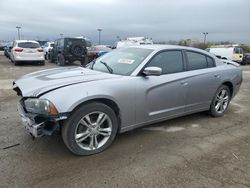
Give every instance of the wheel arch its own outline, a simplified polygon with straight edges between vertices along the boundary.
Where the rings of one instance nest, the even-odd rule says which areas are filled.
[[[225,81],[225,83],[224,81],[222,85],[225,85],[229,88],[231,97],[233,96],[234,92],[234,88],[232,82],[228,81]]]

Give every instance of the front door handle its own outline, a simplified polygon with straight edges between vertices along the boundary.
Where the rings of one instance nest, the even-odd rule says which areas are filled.
[[[187,82],[183,81],[181,83],[182,86],[187,86],[189,84]]]

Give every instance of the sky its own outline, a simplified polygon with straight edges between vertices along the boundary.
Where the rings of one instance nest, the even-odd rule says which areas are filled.
[[[145,36],[153,39],[153,41],[178,41],[182,39],[190,39],[202,42],[204,38],[203,32],[208,32],[207,41],[230,41],[234,43],[239,43],[250,44],[250,0],[39,0],[0,0],[0,40],[12,40],[18,38],[16,26],[21,26],[21,38],[25,39],[46,40],[54,40],[60,37],[60,33],[65,37],[86,36],[94,43],[98,43],[98,28],[102,28],[101,37],[101,44],[111,44],[115,42],[118,36],[123,39],[127,37]]]

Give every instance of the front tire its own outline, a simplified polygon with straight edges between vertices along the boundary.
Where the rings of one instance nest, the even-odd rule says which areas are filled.
[[[90,103],[82,106],[73,112],[70,116],[64,123],[62,129],[62,137],[65,144],[69,150],[73,153],[77,155],[90,155],[98,153],[108,148],[112,143],[117,133],[118,127],[118,123],[116,115],[112,109],[108,106],[102,103],[93,102],[95,103]]]
[[[219,88],[216,92],[211,104],[209,112],[213,117],[219,117],[223,116],[228,108],[230,102],[231,96],[230,90],[229,90],[228,86],[224,85],[223,85],[219,87]]]

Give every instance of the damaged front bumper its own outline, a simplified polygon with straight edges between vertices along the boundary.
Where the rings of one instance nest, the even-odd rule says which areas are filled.
[[[34,137],[40,137],[46,135],[52,135],[52,134],[54,131],[59,129],[59,121],[67,118],[67,116],[49,117],[40,116],[36,114],[32,114],[27,112],[26,113],[21,101],[18,104],[18,110],[19,114],[21,117],[22,123],[26,130]]]

